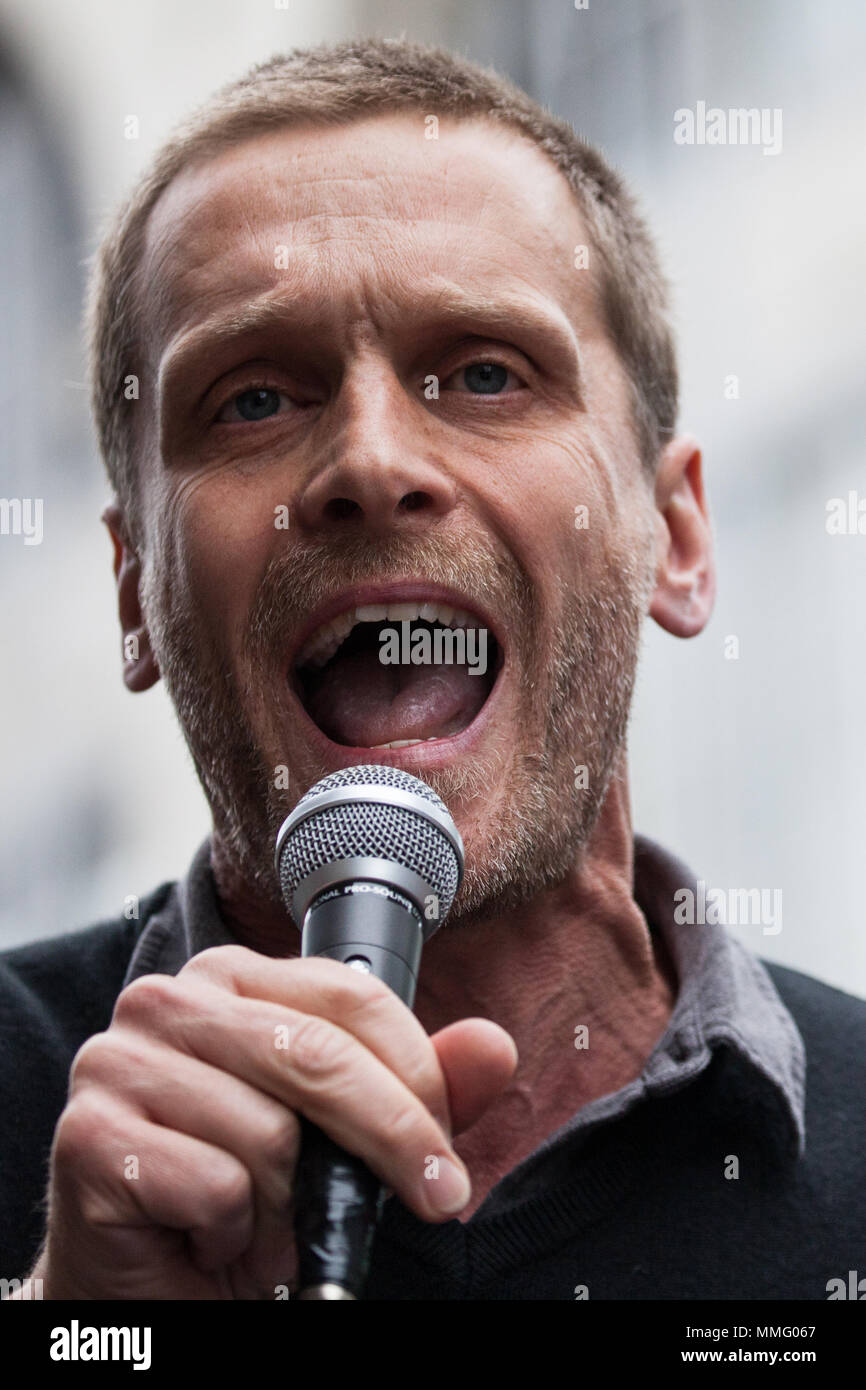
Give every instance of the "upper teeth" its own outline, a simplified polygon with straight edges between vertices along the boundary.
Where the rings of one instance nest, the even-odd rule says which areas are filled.
[[[420,619],[450,627],[470,627],[478,620],[465,610],[456,609],[449,605],[433,602],[400,602],[398,603],[361,605],[347,610],[316,629],[299,652],[295,664],[321,667],[329,661],[355,626],[363,622],[416,620]]]

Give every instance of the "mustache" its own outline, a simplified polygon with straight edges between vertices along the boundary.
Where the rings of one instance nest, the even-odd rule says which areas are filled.
[[[285,644],[288,635],[294,633],[310,611],[351,587],[409,579],[456,588],[496,615],[504,630],[516,634],[537,631],[534,587],[512,557],[499,548],[489,536],[474,534],[437,533],[418,537],[391,536],[377,540],[359,535],[324,544],[293,545],[270,558],[250,613],[244,647],[247,658],[259,662],[273,656],[276,644]]]

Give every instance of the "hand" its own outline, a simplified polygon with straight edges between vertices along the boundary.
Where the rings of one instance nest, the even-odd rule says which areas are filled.
[[[469,1200],[459,1189],[467,1169],[450,1146],[452,1137],[474,1124],[511,1079],[518,1059],[510,1035],[488,1019],[463,1019],[432,1036],[383,982],[322,957],[275,960],[233,944],[195,955],[176,976],[148,975],[133,982],[119,995],[109,1029],[86,1041],[71,1065],[69,1099],[58,1123],[52,1149],[46,1241],[31,1277],[42,1279],[46,1299],[262,1299],[296,1278],[292,1197],[302,1114],[366,1163],[419,1218],[435,1222],[455,1215]],[[426,1177],[434,1155],[439,1159],[439,1178]]]

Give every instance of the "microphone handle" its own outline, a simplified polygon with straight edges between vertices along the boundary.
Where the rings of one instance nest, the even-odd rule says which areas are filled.
[[[294,1183],[294,1229],[298,1260],[299,1300],[360,1299],[368,1273],[374,1235],[385,1201],[385,1186],[358,1156],[344,1150],[324,1132],[301,1115],[301,1145]],[[423,941],[423,927],[417,909],[399,894],[378,885],[346,885],[322,895],[307,912],[302,935],[302,956],[327,956],[382,979],[411,1008],[413,1004]]]
[[[328,1135],[301,1116],[302,1142],[295,1183],[295,1239],[298,1256],[299,1299],[359,1299],[366,1281],[375,1231],[385,1200],[385,1188],[360,1158],[341,1149]]]

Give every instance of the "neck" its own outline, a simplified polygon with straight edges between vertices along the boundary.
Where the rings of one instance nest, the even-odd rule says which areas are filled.
[[[430,1034],[459,1018],[478,1016],[492,1019],[511,1033],[521,1060],[508,1089],[455,1145],[473,1178],[473,1199],[460,1219],[467,1220],[496,1182],[590,1101],[618,1090],[638,1076],[669,1021],[676,996],[676,976],[662,941],[654,942],[644,915],[632,896],[633,840],[625,766],[612,783],[601,816],[580,865],[563,881],[518,912],[481,925],[448,932],[447,925],[425,948],[415,1012]]]
[[[447,922],[425,947],[414,1011],[430,1035],[463,1017],[488,1017],[511,1033],[521,1059],[510,1085],[476,1124],[454,1142],[473,1181],[473,1197],[460,1219],[467,1220],[494,1185],[544,1139],[590,1101],[614,1092],[638,1076],[669,1021],[676,994],[675,973],[661,942],[653,940],[645,917],[633,897],[633,836],[624,756],[588,845],[572,873],[518,911],[448,930]],[[215,842],[214,871],[226,920],[241,942],[271,955],[299,954],[300,941],[294,929],[291,950],[286,951],[286,918],[276,927],[273,910],[254,905],[228,872]]]

